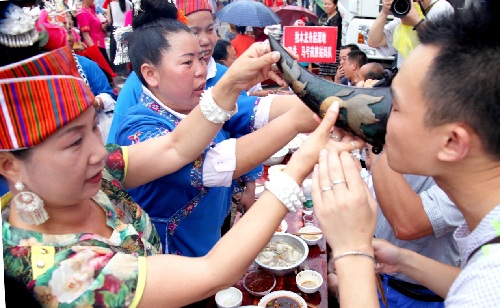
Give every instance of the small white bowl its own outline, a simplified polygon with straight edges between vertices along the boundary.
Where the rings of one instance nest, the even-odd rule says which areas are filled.
[[[286,165],[282,164],[278,164],[276,165],[270,166],[268,169],[268,177],[272,177],[272,175],[278,172],[283,171],[286,167]]]
[[[288,225],[286,221],[284,220],[282,220],[279,227],[278,228],[276,232],[281,233],[285,233],[287,231]]]
[[[255,193],[255,198],[259,198],[265,190],[265,187],[264,186],[260,184],[256,184]]]
[[[242,292],[238,289],[234,287],[230,287],[230,288],[223,290],[220,291],[216,293],[215,298],[216,303],[219,308],[236,308],[241,306],[243,295],[242,297]]]
[[[296,276],[296,283],[298,288],[304,293],[310,294],[315,292],[318,291],[321,286],[323,282],[323,278],[320,273],[317,272],[312,270],[305,270],[301,272],[299,272]]]
[[[308,136],[304,134],[299,134],[291,140],[287,145],[290,154],[293,153],[304,143]]]
[[[262,163],[262,164],[267,166],[271,166],[279,164],[283,161],[285,157],[288,153],[288,148],[286,147],[284,147],[274,154],[272,156]]]
[[[324,235],[320,234],[318,235],[300,235],[300,238],[303,240],[310,246],[316,245],[320,241],[323,236]],[[299,233],[306,232],[321,232],[321,229],[317,227],[309,225],[299,229]]]
[[[259,307],[268,307],[267,304],[272,300],[277,298],[284,297],[290,298],[297,302],[300,306],[296,308],[307,308],[307,304],[303,298],[300,295],[290,291],[279,290],[281,291],[275,291],[268,294],[261,299],[258,304]]]

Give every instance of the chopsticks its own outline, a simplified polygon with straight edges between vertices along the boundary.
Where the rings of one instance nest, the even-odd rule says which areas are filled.
[[[383,303],[386,306],[384,307],[388,307],[387,299],[385,293],[383,289],[383,285],[382,282],[381,277],[379,274],[375,274],[376,278],[377,289],[379,293]]]
[[[297,232],[292,234],[298,236],[303,235],[322,235],[322,232],[320,231],[312,231],[310,232]]]

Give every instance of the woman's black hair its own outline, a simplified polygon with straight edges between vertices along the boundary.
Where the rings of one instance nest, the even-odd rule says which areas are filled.
[[[177,15],[178,11],[174,3],[164,0],[142,0],[140,9],[137,13],[133,18],[132,25],[134,31],[139,28],[143,27],[157,20],[162,19],[177,19]]]
[[[12,151],[10,153],[15,157],[20,160],[24,160],[28,159],[29,156],[31,152],[30,149],[24,149],[20,150]]]
[[[238,32],[238,33],[243,34],[245,34],[246,30],[246,26],[236,26],[236,28]]]
[[[126,5],[125,0],[119,0],[118,3],[119,1],[119,6],[121,11],[123,12],[121,13],[125,13],[126,11]]]
[[[162,53],[170,49],[171,46],[166,37],[170,34],[185,32],[191,33],[189,27],[177,20],[177,9],[174,4],[164,0],[143,0],[141,3],[141,10],[138,15],[133,18],[133,32],[129,39],[129,56],[132,67],[143,85],[148,86],[141,72],[141,68],[142,64],[147,63],[154,65],[160,64],[162,57]]]

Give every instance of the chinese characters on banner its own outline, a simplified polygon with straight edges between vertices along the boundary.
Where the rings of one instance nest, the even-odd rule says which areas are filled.
[[[299,57],[298,62],[311,62],[332,63],[336,62],[336,46],[338,31],[338,27],[311,26],[303,27],[285,26],[283,32],[283,45],[294,51]]]

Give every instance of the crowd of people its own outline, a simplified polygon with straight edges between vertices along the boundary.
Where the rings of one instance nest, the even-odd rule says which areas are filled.
[[[83,0],[79,9],[67,3],[47,2],[41,12],[28,1],[13,0],[0,2],[0,89],[2,93],[0,127],[0,188],[10,191],[2,197],[2,241],[7,305],[19,305],[21,299],[44,307],[69,306],[184,306],[197,303],[236,283],[266,244],[287,212],[293,212],[306,201],[300,185],[312,171],[314,212],[331,251],[327,283],[341,307],[495,307],[500,305],[500,238],[500,141],[500,75],[485,72],[500,72],[500,41],[490,34],[500,30],[500,4],[496,1],[482,1],[455,12],[446,0],[418,0],[406,16],[386,23],[393,1],[385,0],[369,35],[369,44],[398,56],[397,69],[389,71],[370,61],[356,45],[338,45],[338,68],[320,76],[347,86],[372,87],[382,80],[391,84],[393,100],[383,152],[375,155],[364,141],[334,126],[340,109],[334,102],[322,120],[294,95],[274,95],[260,86],[266,78],[286,86],[274,64],[281,58],[254,34],[242,28],[232,41],[217,38],[213,4],[205,0],[174,0],[110,1],[106,20],[101,20],[91,0]],[[131,31],[126,40],[131,71],[118,97],[113,89],[106,63],[116,71],[102,46],[107,29],[123,25],[128,11],[132,14]],[[311,134],[282,170],[266,184],[266,191],[255,200],[255,180],[263,176],[261,163],[302,132]],[[235,226],[227,225],[233,198],[240,190],[236,203],[245,216]],[[94,45],[105,62],[93,62],[85,51]],[[341,15],[333,9],[320,19],[326,25]],[[367,149],[361,163],[351,152],[354,147]],[[411,44],[402,44],[395,33],[411,33]],[[377,294],[377,274],[381,280],[383,293]],[[30,295],[20,297],[14,287]],[[22,22],[27,26],[20,31],[15,25]]]

